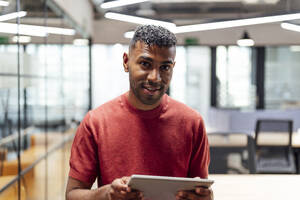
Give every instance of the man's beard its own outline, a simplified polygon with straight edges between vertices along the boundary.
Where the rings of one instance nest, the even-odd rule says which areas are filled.
[[[154,83],[150,81],[137,81],[139,82],[134,81],[132,77],[130,71],[129,73],[130,87],[132,91],[138,100],[142,103],[146,105],[151,105],[155,104],[159,101],[166,91],[167,90],[165,86],[161,83]],[[143,92],[143,91],[147,85],[148,86],[155,88],[160,88],[155,92],[159,94],[153,95],[148,95],[144,93]]]

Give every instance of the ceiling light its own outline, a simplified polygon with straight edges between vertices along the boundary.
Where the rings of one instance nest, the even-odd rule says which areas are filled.
[[[18,26],[17,24],[9,23],[1,23],[0,21],[0,32],[5,33],[16,34],[18,33],[22,35],[27,35],[43,37],[47,36],[47,34],[51,34],[70,35],[75,35],[76,31],[74,29],[70,29],[53,27],[48,27],[32,25],[26,25],[22,24]]]
[[[9,2],[0,0],[0,6],[8,6],[9,4]]]
[[[244,26],[261,24],[278,22],[291,20],[300,19],[300,13],[296,13],[294,14],[288,14],[271,16],[261,17],[243,19],[224,21],[220,22],[216,22],[200,24],[189,25],[181,26],[177,27],[174,32],[177,33],[193,32],[198,31],[203,31],[221,29],[236,27]]]
[[[253,4],[257,3],[258,4],[274,4],[280,1],[281,0],[183,0],[152,0],[153,3],[161,3],[159,4],[168,3],[202,3],[233,3],[237,2],[240,3]]]
[[[0,21],[8,21],[6,20],[14,19],[19,17],[23,17],[27,15],[27,12],[23,11],[19,11],[21,12],[16,12],[8,14],[2,15],[0,17]]]
[[[237,40],[237,44],[240,46],[252,46],[254,45],[254,41],[250,38],[247,32],[246,31],[243,33],[243,37],[241,39]]]
[[[64,28],[52,27],[46,27],[40,26],[38,27],[42,29],[43,28],[44,28],[46,32],[46,33],[51,34],[66,35],[75,35],[76,33],[77,32],[73,29]],[[29,26],[28,24],[27,26]]]
[[[87,39],[74,39],[73,42],[74,45],[77,46],[85,46],[89,45],[89,40]]]
[[[19,40],[19,43],[29,43],[31,41],[31,37],[29,36],[15,36],[12,38],[12,42],[17,43]]]
[[[134,4],[145,2],[150,0],[114,0],[116,1],[112,1],[104,3],[101,4],[101,8],[106,9],[118,7],[123,6]]]
[[[156,14],[156,13],[153,9],[149,8],[144,8],[146,9],[142,8],[140,9],[135,12],[137,15],[144,16],[155,16]]]
[[[300,26],[298,25],[293,24],[289,23],[281,23],[281,27],[284,29],[292,31],[300,32]]]
[[[134,31],[129,31],[124,33],[124,37],[129,39],[133,38],[134,34]]]
[[[243,3],[248,4],[276,4],[281,0],[242,0]]]
[[[231,2],[229,3],[236,2],[240,2],[243,0],[183,0],[185,1],[181,0],[152,0],[153,3],[158,3],[162,4],[167,3],[213,3],[211,2],[216,3],[226,3]]]
[[[24,25],[19,25],[19,29],[17,24],[9,23],[1,23],[0,21],[0,32],[4,33],[15,34],[27,35],[43,37],[47,36],[47,34],[44,30],[40,30],[29,28],[31,27],[27,27]]]
[[[173,23],[162,21],[145,18],[128,15],[127,15],[116,13],[109,12],[105,14],[105,17],[111,19],[128,22],[138,24],[148,24],[159,25],[167,28],[172,29],[176,27],[177,26]]]
[[[242,0],[243,3],[248,4],[255,4],[259,3],[259,0]]]
[[[300,52],[300,46],[290,46],[290,51],[293,52]],[[300,130],[300,129],[299,128],[299,130]]]
[[[113,45],[113,48],[116,50],[122,51],[123,47],[120,43],[117,43]]]

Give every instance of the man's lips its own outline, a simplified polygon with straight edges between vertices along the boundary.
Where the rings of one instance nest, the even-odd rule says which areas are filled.
[[[163,87],[159,86],[156,86],[156,87],[148,85],[144,85],[142,86],[145,90],[146,89],[150,91],[154,91],[159,90]]]

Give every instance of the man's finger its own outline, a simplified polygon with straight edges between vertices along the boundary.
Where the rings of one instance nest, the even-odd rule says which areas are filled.
[[[200,194],[195,191],[197,190],[191,191],[180,191],[177,193],[176,198],[178,200],[211,200],[213,199],[212,195],[212,191],[209,189],[205,188],[201,188],[198,190],[202,190],[200,192]]]
[[[121,179],[116,179],[112,182],[111,186],[114,190],[119,191],[126,191],[127,193],[128,187],[126,184],[125,185]]]
[[[143,197],[143,195],[138,195],[138,196],[127,198],[129,200],[143,200],[144,195]]]
[[[113,199],[124,199],[126,195],[120,193],[122,192],[115,190],[112,188],[111,189],[109,192],[110,197]]]
[[[124,177],[121,178],[121,179],[124,184],[128,184],[128,183],[130,179],[130,177],[126,176]]]
[[[192,191],[181,191],[177,193],[176,198],[176,199],[181,200],[197,200],[198,198],[196,194]]]
[[[205,195],[210,195],[212,191],[211,190],[210,188],[198,187],[195,189],[195,191],[197,194],[207,196]]]
[[[126,198],[129,199],[142,199],[143,195],[142,193],[138,191],[134,191],[134,192],[127,193]]]

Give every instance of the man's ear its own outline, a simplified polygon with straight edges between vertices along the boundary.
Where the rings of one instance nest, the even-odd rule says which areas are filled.
[[[129,59],[128,54],[124,52],[123,57],[123,64],[124,70],[125,72],[129,72],[129,64],[128,66]]]

